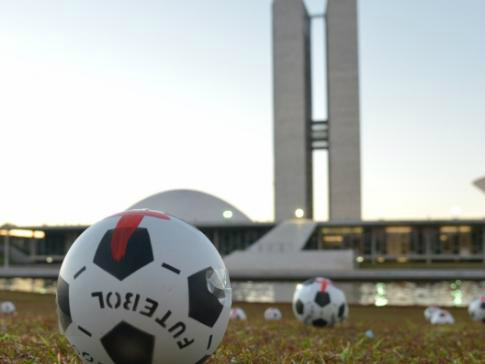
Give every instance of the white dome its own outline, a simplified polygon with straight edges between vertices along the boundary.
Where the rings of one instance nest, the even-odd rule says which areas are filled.
[[[145,208],[165,212],[192,224],[216,224],[239,223],[252,223],[251,219],[234,206],[223,200],[215,196],[200,191],[180,189],[181,190],[172,190],[159,193],[148,197],[131,206],[129,209],[141,209]]]

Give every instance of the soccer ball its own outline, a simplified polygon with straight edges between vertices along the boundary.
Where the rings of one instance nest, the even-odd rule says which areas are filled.
[[[347,318],[349,310],[344,293],[339,289],[328,279],[318,277],[306,281],[298,285],[294,293],[292,304],[293,311],[297,319],[306,324],[311,324],[318,327],[331,326]]]
[[[270,307],[266,309],[264,313],[264,319],[267,320],[280,320],[282,319],[282,315],[281,311],[277,308]]]
[[[450,312],[447,311],[442,309],[439,309],[433,313],[430,320],[430,323],[434,325],[439,324],[437,325],[444,324],[454,324],[454,319]]]
[[[16,313],[16,308],[15,304],[9,301],[5,301],[0,304],[0,313],[6,315],[11,315]]]
[[[437,306],[433,305],[432,306],[428,306],[424,311],[424,316],[426,320],[426,321],[430,321],[432,316],[435,312],[440,310],[441,309]]]
[[[469,305],[468,310],[469,314],[472,319],[472,320],[485,322],[485,296],[480,296],[480,297],[473,300]]]
[[[68,252],[61,267],[57,288],[57,305],[60,328],[84,363],[123,364],[152,364],[163,363],[202,364],[215,350],[221,341],[227,327],[232,299],[228,274],[222,259],[210,241],[199,230],[176,218],[153,210],[130,210],[107,218],[89,227],[74,243]]]
[[[245,311],[241,308],[232,308],[230,312],[230,319],[233,320],[246,320],[247,318]]]

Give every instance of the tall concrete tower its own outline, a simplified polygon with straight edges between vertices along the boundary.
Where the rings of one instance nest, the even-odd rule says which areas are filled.
[[[294,217],[295,210],[302,209],[306,217],[311,218],[313,209],[312,178],[312,161],[310,136],[311,120],[311,80],[310,21],[303,2],[298,0],[275,0],[273,4],[273,59],[274,131],[274,154],[275,216],[277,221]]]
[[[359,99],[358,64],[357,20],[357,5],[356,0],[328,0],[327,5],[326,18],[325,18],[327,41],[327,64],[329,135],[329,215],[331,221],[350,221],[361,220],[361,179],[360,156]]]
[[[312,151],[320,149],[328,150],[329,160],[329,216],[331,221],[357,221],[361,219],[360,144],[357,23],[357,7],[356,0],[328,0],[325,18],[327,49],[328,120],[312,121],[311,88],[311,18],[308,14],[302,0],[273,0],[273,52],[274,144],[275,217],[277,221],[294,217],[295,209],[303,209],[306,218],[311,218],[313,214],[312,167]]]

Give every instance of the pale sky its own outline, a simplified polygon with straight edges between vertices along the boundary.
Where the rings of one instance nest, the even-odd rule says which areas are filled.
[[[272,70],[270,0],[221,1],[87,0],[7,0],[0,2],[0,151],[2,172],[0,186],[0,223],[33,224],[66,224],[89,223],[126,208],[150,194],[177,188],[191,188],[215,194],[238,207],[256,221],[273,220]],[[485,173],[485,0],[359,0],[359,41],[363,215],[364,219],[485,218],[485,196],[470,184]],[[314,118],[326,117],[322,22],[314,21]],[[325,153],[316,154],[315,211],[317,220],[327,219]],[[311,13],[322,13],[324,1],[306,0]]]

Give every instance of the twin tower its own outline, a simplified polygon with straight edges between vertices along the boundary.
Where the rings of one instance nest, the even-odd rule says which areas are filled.
[[[274,148],[275,220],[279,221],[303,215],[307,218],[313,218],[313,174],[312,151],[321,149],[328,150],[329,166],[329,218],[331,222],[342,222],[359,221],[361,217],[361,193],[358,58],[357,23],[357,0],[328,0],[324,20],[326,37],[327,73],[327,99],[328,120],[312,120],[311,24],[312,18],[308,13],[302,0],[274,0],[272,5],[273,27],[273,40]]]

